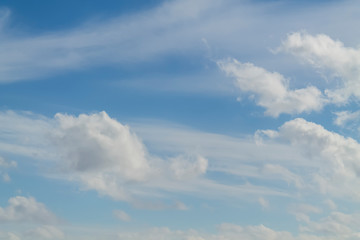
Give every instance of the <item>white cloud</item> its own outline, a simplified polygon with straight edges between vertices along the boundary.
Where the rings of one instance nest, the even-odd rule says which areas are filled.
[[[66,170],[89,173],[102,171],[116,173],[126,180],[131,181],[139,181],[144,180],[149,171],[149,167],[146,154],[147,155],[145,147],[135,134],[131,133],[129,127],[123,125],[117,121],[111,118],[103,111],[98,114],[87,115],[83,114],[76,117],[60,114],[56,114],[55,118],[59,125],[52,137],[52,139],[63,155],[62,158],[67,161],[64,165]]]
[[[360,111],[350,112],[352,111],[341,111],[339,112],[335,112],[334,114],[336,115],[336,119],[334,120],[334,124],[338,125],[336,126],[344,127],[350,122],[355,122],[359,119],[360,115]]]
[[[206,174],[209,170],[209,160],[203,157],[205,153],[213,159],[222,159],[221,166],[226,168],[221,170],[216,162],[211,168],[226,172],[233,174],[241,172],[230,172],[235,169],[232,164],[240,158],[244,161],[254,158],[253,150],[259,153],[258,160],[270,159],[267,151],[273,151],[294,155],[286,149],[275,145],[262,146],[263,151],[259,151],[258,146],[250,140],[233,139],[225,136],[174,129],[151,127],[151,141],[147,141],[155,152],[159,152],[154,146],[157,142],[156,137],[160,137],[160,152],[170,150],[172,158],[162,158],[149,154],[141,140],[126,126],[111,118],[104,112],[87,115],[83,114],[77,117],[58,113],[54,119],[47,118],[29,113],[4,112],[0,114],[0,121],[4,123],[2,129],[8,133],[0,138],[0,145],[7,143],[1,150],[16,154],[28,156],[38,160],[47,159],[41,162],[42,166],[47,166],[44,176],[77,182],[85,190],[96,190],[99,194],[109,196],[114,199],[128,201],[137,206],[150,206],[150,208],[174,208],[183,210],[185,206],[174,206],[168,203],[144,203],[141,199],[156,198],[164,198],[166,192],[172,192],[194,194],[210,197],[220,197],[226,199],[225,195],[240,198],[260,193],[265,196],[269,194],[286,195],[282,192],[251,184],[232,186],[208,179]],[[260,177],[264,174],[257,170],[246,172],[243,167],[242,174]],[[13,151],[21,146],[27,151]],[[222,196],[215,194],[219,189],[223,192]],[[196,151],[187,148],[187,146],[195,147]],[[197,148],[199,143],[204,144],[203,147]],[[149,136],[141,130],[142,136]],[[273,158],[282,161],[282,157],[277,157]],[[35,152],[40,154],[31,155]]]
[[[53,130],[51,136],[53,143],[57,148],[60,154],[60,169],[65,177],[81,183],[87,189],[95,189],[101,194],[107,195],[118,200],[132,201],[132,195],[142,194],[143,185],[151,185],[151,182],[162,181],[168,182],[175,185],[177,181],[188,180],[205,174],[208,162],[204,157],[200,156],[193,158],[183,155],[169,159],[161,159],[155,156],[148,154],[145,146],[142,142],[135,134],[130,131],[130,128],[111,118],[104,112],[89,115],[83,114],[77,117],[60,114],[56,114],[55,119],[57,126]],[[127,187],[132,185],[132,190]]]
[[[360,166],[358,160],[360,156],[360,144],[355,140],[351,138],[346,138],[336,133],[325,130],[322,126],[299,118],[286,122],[281,126],[276,134],[270,136],[287,141],[297,148],[303,153],[305,157],[313,161],[313,167],[302,173],[303,177],[307,179],[307,186],[311,188],[315,187],[319,191],[324,194],[330,194],[339,197],[346,195],[358,200],[360,199],[360,195],[353,189],[358,189],[360,181],[359,176]]]
[[[313,9],[310,14],[306,7],[299,7],[294,10],[288,7],[287,21],[283,21],[283,14],[277,14],[282,8],[283,4],[265,3],[258,3],[254,4],[242,1],[188,0],[167,1],[153,8],[105,20],[90,21],[70,29],[39,34],[28,34],[19,29],[14,30],[23,34],[12,35],[13,30],[11,25],[3,29],[0,50],[2,54],[0,58],[0,82],[8,82],[41,77],[55,74],[60,71],[66,71],[107,64],[134,64],[163,56],[183,54],[201,56],[205,54],[202,39],[206,39],[209,45],[214,46],[214,55],[221,56],[231,55],[236,56],[259,54],[265,55],[259,49],[264,49],[273,45],[277,38],[292,29],[309,28],[317,30],[326,28],[344,36],[350,36],[356,39],[357,34],[347,28],[349,23],[354,24],[359,23],[348,15],[348,11],[358,8],[357,4],[349,1],[332,4]],[[5,26],[11,10],[3,9],[1,25]],[[207,87],[208,80],[201,83],[200,88]],[[274,61],[273,57],[266,55],[267,61]],[[264,47],[264,39],[269,45]],[[181,83],[183,78],[176,82]]]
[[[2,176],[3,181],[6,182],[10,182],[11,180],[10,176],[6,173],[3,173]]]
[[[3,208],[0,207],[0,222],[20,222],[43,223],[55,223],[59,222],[58,218],[51,212],[47,209],[43,203],[38,202],[32,197],[28,197],[28,198],[20,196],[16,196],[8,200],[9,205],[7,207]]]
[[[340,212],[331,212],[330,215],[323,218],[318,221],[311,221],[305,226],[301,226],[300,229],[301,232],[308,232],[314,234],[320,235],[325,237],[329,237],[331,239],[357,239],[360,235],[360,230],[359,226],[360,220],[360,215],[355,213],[353,214],[347,214]]]
[[[265,209],[269,207],[269,203],[268,200],[267,200],[262,197],[261,196],[258,200],[259,203],[262,207],[263,208]]]
[[[266,114],[275,117],[282,113],[295,114],[305,112],[317,111],[321,109],[326,102],[321,92],[316,87],[310,86],[300,89],[290,90],[288,86],[288,81],[280,74],[276,72],[269,72],[262,68],[255,66],[250,63],[241,63],[234,59],[228,59],[217,62],[219,66],[227,75],[236,78],[235,85],[243,92],[255,94],[255,100],[256,104],[266,109]]]
[[[2,167],[3,168],[17,167],[17,163],[14,161],[7,161],[2,157],[0,155],[0,171]],[[7,172],[3,173],[0,172],[0,176],[1,175],[4,182],[10,182],[11,180],[11,179]]]
[[[62,239],[64,238],[64,234],[61,230],[54,226],[46,225],[38,227],[37,228],[26,232],[26,238],[37,239],[45,239],[43,240],[50,239]]]
[[[309,63],[317,69],[324,71],[329,71],[332,75],[340,80],[338,84],[326,91],[327,96],[335,103],[346,103],[350,97],[360,98],[360,80],[359,76],[360,72],[360,49],[347,47],[339,40],[335,40],[324,34],[319,34],[314,36],[306,33],[297,32],[290,34],[282,44],[278,51],[288,52],[301,59]]]
[[[307,215],[312,214],[318,214],[322,212],[323,211],[319,208],[308,204],[293,204],[289,207],[288,211],[295,216],[297,221],[301,221],[306,223],[310,223],[310,217]]]
[[[0,151],[26,156],[35,159],[45,160],[54,158],[53,150],[49,144],[49,141],[44,141],[44,136],[50,133],[54,127],[49,119],[41,115],[37,115],[30,112],[22,112],[6,111],[0,113],[0,126],[2,126],[0,130]]]
[[[190,157],[178,156],[176,158],[172,158],[170,167],[171,169],[174,173],[175,177],[179,179],[186,179],[193,178],[206,173],[208,165],[208,160],[201,156],[197,156],[195,160],[190,160]]]
[[[17,163],[15,161],[11,161],[9,162],[4,159],[4,158],[0,156],[0,167],[7,168],[12,167],[16,167],[17,165]]]
[[[113,211],[113,215],[118,219],[122,221],[127,222],[131,221],[131,217],[125,212],[121,210],[116,209],[116,210]]]

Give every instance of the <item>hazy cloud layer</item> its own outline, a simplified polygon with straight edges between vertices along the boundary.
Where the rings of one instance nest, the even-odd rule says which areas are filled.
[[[52,239],[56,240],[57,239],[64,239],[64,234],[61,230],[54,226],[46,225],[44,225],[28,231],[23,235],[25,235],[25,239],[44,239],[42,240]]]

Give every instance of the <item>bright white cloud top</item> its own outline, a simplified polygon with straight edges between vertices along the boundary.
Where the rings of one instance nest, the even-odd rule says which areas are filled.
[[[109,240],[165,239],[170,240],[261,240],[265,239],[304,240],[351,240],[360,238],[360,145],[359,132],[360,64],[359,35],[348,26],[358,26],[360,8],[355,1],[273,2],[216,0],[126,1],[110,1],[107,6],[98,0],[91,0],[85,4],[66,0],[46,2],[32,8],[24,1],[5,1],[0,7],[0,181],[2,191],[0,197],[0,239],[21,240],[49,239],[90,240],[100,239]]]

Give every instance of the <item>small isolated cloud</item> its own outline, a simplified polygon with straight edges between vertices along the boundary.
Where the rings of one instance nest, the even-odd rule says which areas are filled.
[[[180,156],[175,157],[177,158],[172,158],[170,167],[173,172],[175,177],[179,179],[190,179],[206,173],[208,166],[208,160],[201,156],[197,156],[193,161],[190,157]]]
[[[17,163],[14,161],[7,161],[3,158],[0,155],[0,171],[1,169],[1,168],[5,168],[6,170],[6,168],[17,167]],[[7,172],[3,173],[0,172],[1,177],[4,182],[10,182],[11,180],[11,179]]]
[[[121,210],[114,210],[113,213],[114,216],[118,219],[122,221],[127,222],[131,221],[131,217],[125,212]]]
[[[269,202],[267,200],[262,197],[261,196],[258,200],[259,203],[263,209],[265,209],[269,207]]]
[[[189,207],[182,202],[178,201],[176,201],[174,205],[174,207],[175,209],[184,211],[189,209]]]
[[[5,168],[13,167],[17,167],[17,163],[14,161],[7,161],[2,157],[0,155],[0,167]]]
[[[320,90],[313,86],[294,90],[289,89],[287,80],[280,74],[276,72],[270,72],[260,67],[255,66],[251,63],[243,63],[239,62],[235,59],[227,59],[216,62],[218,65],[227,75],[235,78],[235,84],[241,91],[246,93],[255,94],[255,99],[256,104],[266,109],[266,114],[271,116],[276,117],[283,113],[292,114],[296,114],[304,112],[318,111],[323,107],[326,102]]]
[[[40,239],[44,240],[51,239],[57,240],[55,239],[64,239],[64,234],[61,230],[56,227],[48,225],[45,225],[29,231],[25,233],[26,237],[29,237],[35,239]]]
[[[3,175],[2,173],[2,178],[4,182],[10,182],[11,180],[10,176],[6,173],[4,173]]]
[[[325,93],[333,103],[346,103],[350,97],[360,98],[360,49],[356,48],[345,47],[341,41],[335,40],[324,34],[312,35],[302,32],[294,32],[296,33],[289,34],[278,50],[289,53],[308,63],[316,69],[326,72],[330,72],[331,76],[332,76],[339,80],[338,84],[334,84],[334,88],[328,89]]]
[[[54,214],[48,210],[44,204],[36,201],[33,197],[16,196],[8,200],[8,206],[3,208],[0,207],[0,222],[6,223],[11,222],[20,222],[41,223],[46,223],[44,224],[60,222]]]

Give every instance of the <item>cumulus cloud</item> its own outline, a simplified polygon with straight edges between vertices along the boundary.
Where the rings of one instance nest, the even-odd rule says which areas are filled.
[[[151,146],[151,150],[160,155],[150,154],[140,138],[127,126],[110,117],[104,112],[74,116],[62,114],[57,114],[55,118],[48,118],[30,113],[18,112],[0,112],[0,119],[8,135],[0,135],[0,150],[30,157],[43,166],[42,171],[46,177],[56,178],[77,183],[82,190],[95,190],[101,195],[105,195],[117,200],[127,201],[137,207],[156,209],[175,209],[184,210],[188,207],[170,203],[150,202],[154,198],[159,199],[163,198],[169,193],[175,193],[194,194],[214,198],[245,198],[272,195],[287,196],[286,192],[278,189],[270,189],[267,184],[262,185],[263,182],[283,180],[288,183],[287,192],[293,186],[301,187],[302,180],[280,163],[290,158],[297,158],[301,159],[300,154],[295,155],[291,148],[282,144],[274,143],[258,145],[250,138],[245,139],[195,131],[190,129],[152,125],[140,129],[138,125],[134,128]],[[227,175],[241,176],[250,180],[257,179],[256,184],[246,183],[238,185],[222,182],[212,179],[208,172],[221,172]],[[20,147],[27,150],[23,151],[14,151]],[[2,143],[11,143],[5,146],[1,149]],[[222,195],[215,194],[222,190]],[[40,154],[31,155],[35,152]]]
[[[85,188],[97,190],[101,194],[108,195],[115,199],[120,200],[131,201],[132,195],[126,186],[141,187],[142,183],[147,184],[154,179],[169,179],[184,180],[197,177],[204,174],[207,168],[208,161],[200,155],[195,158],[180,156],[170,159],[163,159],[150,155],[141,140],[132,132],[129,127],[111,118],[104,112],[87,115],[83,113],[77,117],[61,114],[56,114],[55,119],[57,124],[51,135],[54,146],[59,150],[61,160],[59,163],[63,174],[73,180],[81,182]]]
[[[36,201],[33,197],[16,196],[8,200],[9,205],[7,207],[3,208],[0,207],[0,222],[21,222],[42,223],[55,223],[59,222],[58,218],[54,214],[48,210],[44,204]]]
[[[140,181],[144,179],[148,173],[149,167],[146,157],[146,151],[145,147],[135,134],[131,133],[129,127],[123,125],[117,121],[111,118],[104,112],[89,115],[82,114],[77,117],[60,114],[56,114],[55,118],[59,125],[52,137],[55,144],[60,150],[63,155],[62,157],[66,162],[65,166],[69,171],[86,172],[90,172],[107,171],[117,173],[126,180],[133,181]]]
[[[300,89],[293,90],[289,89],[288,82],[282,75],[276,72],[270,72],[260,67],[255,66],[251,63],[241,63],[234,59],[229,59],[225,60],[217,61],[219,68],[224,71],[227,75],[235,78],[235,85],[243,92],[254,94],[256,104],[266,109],[266,114],[275,117],[282,113],[295,114],[305,112],[317,111],[322,108],[326,101],[320,91],[316,87],[312,86]]]
[[[47,240],[48,239],[62,239],[64,238],[64,234],[61,230],[54,226],[46,225],[45,225],[29,231],[25,232],[26,238],[39,239]]]
[[[129,126],[122,124],[116,120],[111,118],[104,112],[75,116],[57,113],[54,118],[48,118],[27,112],[16,112],[9,111],[0,113],[0,123],[3,123],[2,129],[6,134],[0,135],[0,150],[19,155],[31,157],[37,161],[42,161],[42,166],[46,166],[47,176],[77,182],[83,190],[96,190],[99,194],[109,196],[117,200],[129,201],[135,203],[133,196],[150,195],[160,197],[155,189],[171,189],[182,188],[180,182],[202,178],[207,170],[209,160],[198,154],[181,154],[168,158],[163,158],[149,154],[146,147],[138,136],[130,130]],[[6,167],[15,166],[16,162],[9,162],[0,157],[0,166]],[[9,180],[6,175],[2,175],[5,180]]]
[[[358,188],[359,180],[360,166],[358,160],[360,156],[360,144],[355,140],[351,138],[346,138],[336,133],[327,130],[322,126],[305,120],[300,118],[296,118],[283,124],[275,134],[271,134],[270,136],[287,141],[300,150],[305,156],[313,161],[313,168],[309,169],[304,174],[307,179],[312,178],[312,185],[307,182],[307,186],[316,186],[319,191],[324,194],[331,194],[339,197],[343,195],[351,196],[355,199],[360,199],[360,195],[354,189]]]
[[[345,47],[341,41],[335,40],[324,34],[312,35],[302,32],[294,32],[296,33],[289,34],[286,40],[282,44],[278,51],[288,52],[310,64],[317,69],[330,72],[331,75],[339,79],[338,84],[334,84],[333,88],[327,90],[326,94],[333,103],[346,103],[350,97],[360,98],[360,81],[359,77],[360,73],[360,49],[357,48]]]
[[[145,180],[152,170],[149,164],[148,155],[145,147],[139,138],[126,126],[111,118],[104,112],[88,115],[82,114],[77,117],[61,114],[56,114],[55,119],[56,125],[51,134],[51,139],[60,156],[59,166],[63,174],[71,180],[78,181],[87,189],[95,189],[101,194],[108,195],[115,199],[128,201],[131,197],[124,186],[126,182],[140,182]]]

